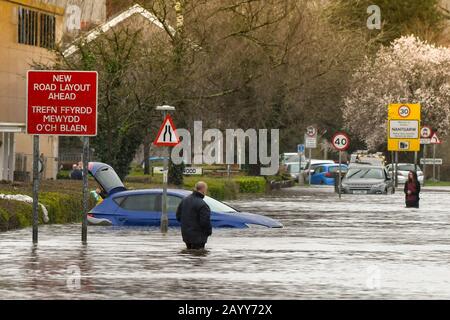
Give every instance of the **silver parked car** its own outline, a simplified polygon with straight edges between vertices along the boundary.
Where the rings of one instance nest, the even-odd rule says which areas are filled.
[[[417,165],[417,171],[414,164],[406,163],[399,163],[397,167],[397,172],[398,182],[399,184],[403,184],[407,181],[409,172],[412,171],[416,171],[417,173],[418,179],[420,184],[423,185],[424,177],[423,173],[419,165]],[[387,169],[392,177],[394,177],[394,173],[395,167],[391,164],[387,165]]]
[[[299,172],[303,172],[304,168],[305,170],[306,162],[302,162],[302,167],[300,171],[299,168],[299,162],[293,162],[291,163],[287,163],[285,164],[286,170],[290,175],[290,176],[296,180],[298,180],[299,174]]]
[[[391,194],[395,193],[395,187],[394,182],[391,178],[385,167],[381,166],[365,165],[351,165],[347,173],[342,182],[342,192],[349,194]]]

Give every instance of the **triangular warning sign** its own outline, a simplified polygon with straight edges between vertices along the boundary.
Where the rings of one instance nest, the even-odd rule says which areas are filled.
[[[156,138],[153,143],[156,146],[175,146],[179,144],[179,138],[176,132],[176,128],[170,115],[167,115],[166,118],[165,118]]]
[[[433,144],[441,144],[441,142],[436,133],[435,132],[431,138],[431,139],[430,143]]]

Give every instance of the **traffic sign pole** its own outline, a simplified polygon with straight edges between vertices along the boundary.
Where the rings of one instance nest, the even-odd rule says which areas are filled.
[[[399,162],[398,157],[398,151],[395,151],[395,188],[398,188],[398,160]]]
[[[339,161],[338,176],[339,174],[338,181],[338,190],[339,198],[340,200],[342,196],[341,195],[341,172],[342,156],[342,151],[339,151]]]
[[[39,171],[38,167],[39,163],[39,136],[34,134],[33,139],[33,202],[32,213],[33,221],[32,234],[32,238],[33,244],[38,244],[38,209],[39,177]]]
[[[82,170],[83,174],[83,207],[82,230],[82,243],[87,245],[87,227],[88,205],[88,194],[89,196],[88,187],[88,173],[89,151],[89,137],[83,137],[83,160],[82,158],[83,168]]]
[[[302,155],[299,151],[298,155],[299,157],[299,166],[298,181],[299,185],[302,185],[303,179],[301,177],[301,167],[302,161],[301,157],[302,159]]]
[[[309,152],[309,158],[310,164],[308,170],[308,181],[310,187],[311,185],[311,173],[312,157],[312,150],[310,147]]]
[[[433,181],[436,181],[436,144],[433,144]]]
[[[416,173],[417,171],[417,167],[418,155],[417,151],[415,152],[414,153],[414,169]]]
[[[425,186],[426,182],[426,160],[423,165],[423,176],[424,174],[423,182],[423,186]],[[427,146],[428,145],[424,144],[423,154],[423,158],[425,159],[427,158],[426,156]]]
[[[164,157],[163,164],[164,169],[163,170],[163,189],[162,208],[162,212],[160,229],[163,234],[166,234],[168,230],[168,224],[167,203],[167,196],[168,174],[168,165],[169,147],[165,147],[165,151],[166,156]],[[166,117],[166,111],[163,111],[163,121]]]

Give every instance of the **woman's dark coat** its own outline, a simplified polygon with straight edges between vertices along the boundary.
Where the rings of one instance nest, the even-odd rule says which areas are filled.
[[[408,188],[409,182],[409,178],[406,182],[404,188],[406,206],[409,207],[417,207],[419,206],[421,186],[416,173],[412,172],[414,176],[415,190],[416,191],[412,193],[412,200],[408,199]]]

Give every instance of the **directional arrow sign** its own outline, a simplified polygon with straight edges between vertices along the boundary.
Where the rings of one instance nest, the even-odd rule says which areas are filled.
[[[179,138],[176,132],[176,128],[170,115],[167,115],[162,125],[154,142],[152,143],[156,146],[175,146],[179,144]]]

